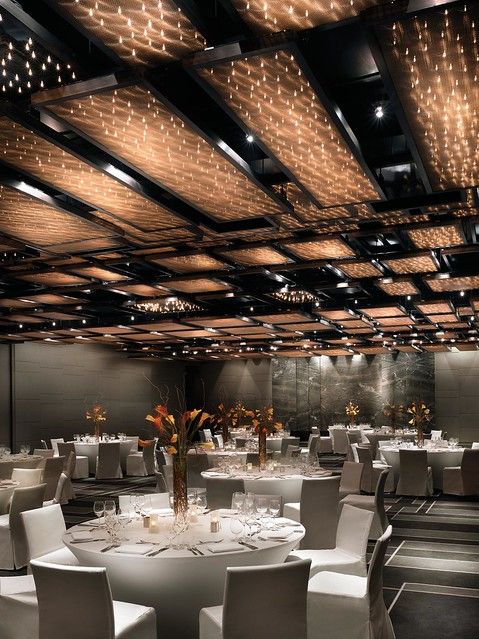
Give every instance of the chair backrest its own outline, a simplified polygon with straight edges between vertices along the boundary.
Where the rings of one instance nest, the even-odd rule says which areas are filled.
[[[66,476],[71,479],[74,473],[76,465],[76,454],[74,450],[69,452],[65,458],[64,467],[63,471]]]
[[[19,488],[14,491],[11,501],[9,515],[9,524],[11,537],[13,546],[15,567],[19,568],[25,566],[28,562],[28,552],[23,523],[20,516],[22,512],[40,508],[42,508],[46,484],[40,484],[35,486],[23,488]]]
[[[422,495],[427,494],[427,485],[428,467],[427,450],[417,450],[399,449],[399,463],[400,467],[399,480],[398,485],[396,490],[397,494],[416,495]]]
[[[286,456],[288,451],[288,447],[291,446],[298,447],[300,443],[300,438],[298,437],[284,437],[281,441],[281,456],[285,457]]]
[[[357,430],[351,430],[353,431],[348,431],[347,434],[348,440],[350,444],[356,443],[359,444],[363,441],[362,440],[361,432]]]
[[[212,441],[212,436],[211,429],[207,428],[203,428],[202,431],[204,435],[205,439],[206,442],[211,441]]]
[[[126,439],[131,442],[130,452],[138,452],[139,440],[139,436],[128,436]]]
[[[213,442],[214,442],[216,447],[222,449],[224,446],[224,442],[223,437],[221,434],[217,434],[213,436]]]
[[[97,465],[96,470],[96,479],[109,479],[121,477],[120,462],[120,441],[116,442],[99,442]]]
[[[54,456],[54,452],[53,449],[44,448],[40,448],[40,449],[35,448],[33,452],[33,455],[42,457],[43,458],[49,458]]]
[[[54,457],[45,459],[45,465],[43,473],[43,481],[46,485],[45,496],[46,501],[53,499],[55,496],[61,473],[62,473],[65,459],[64,457]]]
[[[65,472],[62,472],[58,481],[55,493],[53,500],[54,504],[61,504],[68,503],[69,499],[64,495],[65,491],[66,485],[70,478]]]
[[[256,636],[262,639],[307,639],[307,590],[311,560],[301,560],[281,564],[262,566],[232,567],[227,569],[224,599],[222,635],[223,639],[243,639]]]
[[[477,449],[465,449],[463,455],[461,465],[461,470],[463,489],[463,493],[466,495],[474,495],[479,496],[479,448]]]
[[[47,443],[46,440],[42,439],[41,438],[40,442],[43,449],[48,449]]]
[[[59,456],[63,456],[67,459],[70,453],[71,452],[75,453],[76,456],[76,453],[75,444],[72,442],[58,442],[57,446],[58,454]]]
[[[237,448],[245,448],[247,440],[247,438],[240,437],[236,437],[235,440],[236,449]],[[199,431],[200,433],[201,435],[201,431]]]
[[[41,556],[58,549],[64,547],[62,538],[66,530],[63,514],[60,505],[56,504],[27,511],[21,513],[21,518],[23,522],[25,533],[29,557],[30,560]]]
[[[231,503],[233,492],[245,492],[244,480],[240,479],[216,478],[208,478],[206,481],[206,491],[208,508],[212,510],[223,508],[231,508]]]
[[[441,439],[442,435],[442,430],[431,430],[431,440],[436,440]]]
[[[318,549],[333,548],[335,544],[338,516],[340,476],[317,479],[304,479],[302,483],[300,510],[300,520],[306,531],[305,535],[301,542],[301,548],[310,549]]]
[[[293,445],[289,445],[287,448],[286,455],[285,453],[285,458],[295,458],[300,456],[301,454],[301,448],[298,446]]]
[[[39,619],[39,639],[60,639],[67,634],[69,639],[114,639],[115,635],[113,605],[111,592],[105,568],[70,566],[51,564],[33,560],[31,566],[37,592]],[[74,618],[81,619],[81,623],[71,623]],[[58,599],[61,592],[61,600]]]
[[[479,442],[473,442],[471,448],[474,449],[479,449]]]
[[[375,492],[375,509],[379,517],[381,526],[383,532],[387,529],[388,522],[385,510],[384,501],[384,496],[385,486],[389,473],[389,468],[381,472],[379,477],[377,481]]]
[[[358,462],[345,461],[343,465],[340,481],[339,490],[341,494],[360,494],[361,486],[361,481],[364,465]]]
[[[58,443],[64,443],[64,438],[52,438],[51,440],[50,438],[51,445],[54,452],[54,455],[57,456],[59,455]]]
[[[364,465],[361,483],[361,489],[366,492],[370,493],[374,491],[375,487],[373,484],[373,460],[371,448],[364,445],[357,445],[358,461]]]
[[[42,477],[43,470],[39,468],[35,469],[19,468],[13,468],[11,479],[19,482],[19,487],[24,487],[22,488],[33,486],[40,484]]]
[[[371,611],[378,610],[378,606],[384,606],[383,595],[383,572],[384,562],[388,544],[392,534],[392,526],[389,525],[384,533],[376,542],[369,566],[367,581],[368,588],[370,609]]]
[[[311,433],[314,435],[320,435],[320,431],[319,427],[314,426],[312,427],[311,428]]]
[[[307,447],[308,447],[308,454],[310,455],[314,455],[317,451],[317,447],[319,439],[319,434],[313,434],[313,433],[309,435]]]
[[[348,504],[344,504],[341,513],[338,524],[336,536],[336,548],[362,558],[365,560],[366,556],[368,540],[372,522],[374,515],[373,511],[362,508],[358,508]]]
[[[143,447],[142,453],[143,455],[143,460],[147,474],[148,475],[155,475],[155,445],[156,441],[154,440],[150,443]]]
[[[201,473],[207,470],[210,466],[207,454],[203,453],[188,453],[187,459],[188,487],[203,488],[206,486],[206,481],[201,475]]]
[[[332,440],[333,450],[335,454],[347,454],[349,442],[348,439],[348,431],[344,428],[331,428],[330,433]]]
[[[10,479],[13,472],[14,466],[14,462],[4,461],[0,464],[0,479]]]
[[[351,454],[349,459],[347,460],[350,461],[355,461],[353,462],[359,463],[359,458],[357,448],[358,450],[358,445],[357,443],[353,443],[349,445],[349,450]]]

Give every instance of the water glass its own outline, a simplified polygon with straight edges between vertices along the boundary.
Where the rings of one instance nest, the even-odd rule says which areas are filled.
[[[239,512],[243,509],[244,505],[245,498],[245,494],[241,492],[235,492],[232,496],[231,509],[236,512]]]
[[[269,513],[272,518],[278,517],[280,510],[281,503],[279,498],[271,498],[269,502]]]
[[[104,507],[105,517],[111,515],[116,515],[116,504],[115,500],[111,499],[105,500]]]
[[[207,509],[207,500],[206,495],[205,493],[201,493],[197,495],[196,501],[196,505],[200,514],[204,514]]]
[[[230,530],[233,535],[235,540],[239,539],[242,534],[244,529],[244,524],[239,518],[233,517],[230,520]]]
[[[105,502],[103,501],[97,500],[99,501],[95,501],[93,507],[93,511],[96,516],[99,520],[99,522],[101,518],[104,514],[105,510]]]

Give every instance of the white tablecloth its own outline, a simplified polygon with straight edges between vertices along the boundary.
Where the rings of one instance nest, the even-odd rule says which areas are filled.
[[[0,460],[0,479],[9,479],[11,476],[13,468],[36,468],[43,460],[42,456],[34,455],[14,454],[3,456]]]
[[[108,545],[106,541],[77,544],[71,544],[71,531],[89,530],[85,527],[74,527],[65,534],[64,542],[84,566],[106,566],[114,598],[153,607],[157,610],[158,639],[196,639],[198,635],[198,617],[200,608],[222,604],[226,567],[231,566],[270,564],[282,563],[304,536],[304,528],[295,522],[289,522],[301,532],[293,533],[287,541],[263,541],[255,538],[251,541],[258,549],[214,554],[207,549],[208,544],[199,544],[204,556],[194,556],[190,550],[168,550],[152,557],[116,553],[112,550],[101,554],[101,549]],[[192,524],[180,540],[190,544],[222,538],[226,542],[233,540],[229,519],[221,519],[222,527],[219,533],[213,535],[209,529],[210,514],[199,517],[198,523]],[[130,544],[141,539],[158,543],[157,549],[165,545],[173,518],[160,518],[160,534],[150,534],[139,521],[128,525],[124,535]],[[93,533],[96,539],[99,533]]]
[[[7,480],[3,481],[0,481],[0,515],[4,514],[8,512],[8,504],[10,499],[14,492],[15,488],[19,486],[19,482],[14,482]]]
[[[445,467],[454,466],[460,466],[464,450],[463,448],[447,449],[443,449],[423,448],[427,450],[428,464],[432,467],[433,479],[434,488],[442,489],[442,472]],[[399,448],[381,448],[381,453],[388,464],[392,467],[396,484],[399,477]],[[413,447],[412,450],[418,450],[418,447]]]
[[[244,479],[245,491],[257,494],[277,495],[282,496],[284,503],[296,503],[300,501],[302,484],[304,476],[296,474],[275,477],[261,476],[254,473],[243,473],[232,475],[221,475],[218,473],[206,471],[201,474],[205,478]],[[330,477],[331,473],[327,471],[323,472],[310,478]]]
[[[73,442],[75,446],[76,455],[88,457],[89,467],[89,474],[95,474],[96,470],[96,461],[98,454],[98,443],[94,442]],[[123,472],[126,472],[126,459],[134,444],[131,440],[125,440],[123,441],[119,441],[120,445],[120,462]],[[107,442],[111,444],[116,442]]]

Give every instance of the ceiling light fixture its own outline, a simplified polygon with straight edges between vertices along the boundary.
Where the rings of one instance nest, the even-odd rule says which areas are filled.
[[[255,138],[254,137],[251,133],[248,133],[246,136],[246,141],[249,143],[253,143]]]

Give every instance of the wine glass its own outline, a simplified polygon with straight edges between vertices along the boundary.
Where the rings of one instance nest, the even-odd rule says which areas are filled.
[[[151,497],[147,495],[143,497],[141,509],[142,514],[146,517],[149,517],[152,511],[152,504]]]
[[[272,518],[278,517],[280,510],[280,500],[277,498],[271,498],[269,504],[269,513]]]
[[[207,509],[207,500],[205,492],[197,495],[196,502],[197,507],[200,514],[204,514]]]
[[[235,540],[239,539],[243,532],[244,526],[243,522],[238,518],[233,516],[230,520],[230,530],[233,535]]]
[[[109,499],[104,501],[104,508],[105,518],[106,516],[115,515],[116,513],[116,504],[114,500],[113,499]]]
[[[99,521],[99,525],[101,525],[100,522],[101,518],[104,514],[105,510],[105,502],[99,500],[94,502],[93,509],[94,514],[95,514]]]
[[[257,498],[256,507],[256,511],[260,519],[264,517],[267,512],[268,508],[268,500],[266,497],[260,496]]]
[[[245,498],[245,494],[241,492],[236,492],[232,494],[232,499],[231,506],[232,510],[237,513],[241,511],[244,505]]]

